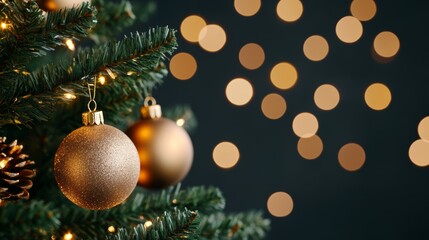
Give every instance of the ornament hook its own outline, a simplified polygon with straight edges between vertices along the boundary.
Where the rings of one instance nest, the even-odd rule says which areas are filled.
[[[162,117],[162,115],[161,106],[157,104],[155,98],[151,96],[147,96],[144,101],[144,105],[141,109],[141,115],[143,119],[157,119]]]
[[[154,97],[150,96],[149,96],[145,98],[144,102],[144,106],[146,107],[153,106],[157,105],[156,100]],[[151,103],[151,105],[148,104]]]
[[[89,111],[92,112],[96,111],[97,107],[97,104],[95,100],[96,92],[96,87],[97,79],[98,78],[94,77],[94,83],[88,83],[89,101],[87,105]],[[94,106],[91,106],[92,105]]]

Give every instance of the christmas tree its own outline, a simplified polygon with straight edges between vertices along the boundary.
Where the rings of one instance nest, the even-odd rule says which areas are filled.
[[[70,186],[61,186],[61,175],[73,176],[76,164],[60,173],[57,164],[69,155],[78,155],[82,161],[82,148],[96,142],[109,149],[120,158],[129,153],[124,154],[115,147],[123,142],[112,142],[113,136],[90,136],[96,139],[90,142],[88,135],[79,147],[59,148],[64,138],[74,130],[81,127],[81,113],[87,112],[86,124],[97,126],[86,126],[82,128],[95,128],[103,122],[98,118],[97,106],[104,111],[106,123],[124,131],[139,119],[139,108],[155,87],[161,84],[167,73],[165,63],[177,46],[175,30],[165,27],[151,28],[142,33],[131,33],[119,41],[114,39],[116,35],[136,21],[131,4],[125,0],[118,2],[105,2],[101,0],[75,5],[76,1],[45,1],[1,0],[0,6],[0,141],[0,239],[230,239],[262,239],[270,224],[259,211],[234,214],[223,213],[225,201],[220,190],[214,187],[193,187],[182,189],[179,184],[165,188],[171,181],[157,186],[164,189],[156,191],[150,191],[139,186],[132,185],[134,192],[121,203],[115,202],[112,209],[90,202],[84,209],[73,196],[67,195]],[[85,186],[79,185],[77,189],[83,191],[92,185],[93,192],[81,193],[87,197],[102,196],[100,201],[109,200],[104,189],[94,185],[92,181],[121,181],[116,175],[109,177],[110,172],[102,172],[106,164],[113,162],[103,149],[91,149],[90,155],[97,155],[97,151],[103,153],[99,169],[88,166],[77,166],[96,177],[87,179]],[[173,119],[191,115],[188,108],[178,107],[166,112]],[[153,2],[140,3],[139,17],[148,17],[153,11]],[[123,188],[113,188],[112,197],[125,192]],[[115,168],[126,168],[127,158]],[[185,127],[192,127],[192,118]],[[64,196],[62,192],[71,200],[79,205],[75,205]],[[130,179],[131,173],[124,178]],[[126,136],[122,132],[117,136]]]

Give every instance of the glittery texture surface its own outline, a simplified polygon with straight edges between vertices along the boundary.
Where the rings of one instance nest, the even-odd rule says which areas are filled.
[[[74,203],[84,208],[95,210],[99,210],[111,208],[123,202],[131,193],[134,189],[138,180],[140,166],[138,153],[134,145],[131,141],[123,132],[109,125],[102,125],[98,126],[83,126],[69,134],[63,141],[59,147],[55,156],[55,164],[54,162],[55,177],[60,188],[64,195]]]

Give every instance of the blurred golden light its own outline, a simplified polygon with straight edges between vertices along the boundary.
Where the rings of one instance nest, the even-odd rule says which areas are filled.
[[[107,232],[114,233],[116,231],[114,226],[109,226],[107,230],[109,231]]]
[[[317,133],[319,126],[318,120],[317,119],[313,114],[306,112],[297,115],[294,119],[292,125],[293,130],[296,135],[301,138],[308,138],[312,137]]]
[[[377,6],[374,0],[353,0],[350,7],[351,14],[355,17],[361,21],[368,21],[372,19],[375,15],[377,10]]]
[[[252,70],[258,69],[264,62],[265,58],[265,54],[263,48],[259,45],[255,43],[248,43],[240,49],[239,56],[239,60],[242,65],[247,69]]]
[[[356,171],[360,169],[364,164],[366,159],[366,155],[364,149],[358,144],[354,143],[351,143],[344,145],[340,150],[338,154],[338,159],[340,164],[345,170],[350,171]]]
[[[199,39],[199,34],[202,29],[207,25],[205,20],[201,17],[196,15],[192,15],[187,17],[182,21],[180,28],[181,33],[184,38],[185,39],[190,42],[196,43]]]
[[[103,76],[99,76],[98,81],[101,85],[104,85],[106,82],[106,78]]]
[[[185,52],[182,52],[177,54],[172,57],[169,65],[171,74],[176,78],[180,80],[187,80],[193,77],[197,70],[197,63],[194,57],[190,54]]]
[[[71,39],[67,39],[69,40],[66,40],[66,46],[67,46],[69,50],[74,51],[75,50],[75,46],[72,40]]]
[[[270,75],[271,81],[277,88],[285,90],[285,89],[289,89],[295,85],[298,79],[298,73],[296,69],[291,63],[285,62],[281,62],[274,66],[271,71]]]
[[[346,16],[339,20],[336,26],[336,33],[339,39],[344,42],[347,43],[353,43],[360,39],[363,33],[363,28],[361,22],[356,18],[352,16]]]
[[[212,155],[215,163],[220,167],[226,169],[234,167],[238,162],[240,157],[239,149],[233,143],[229,142],[220,142],[214,149]]]
[[[64,234],[63,239],[66,240],[72,240],[73,238],[73,233],[72,235],[69,231],[68,233]]]
[[[379,83],[374,83],[367,88],[365,94],[365,101],[366,103],[371,109],[376,110],[383,110],[387,108],[389,106],[392,99],[391,93],[389,89],[386,85]]]
[[[1,29],[6,29],[8,26],[8,24],[4,22],[3,21],[0,25]]]
[[[275,216],[276,217],[285,217],[289,215],[292,211],[294,206],[294,203],[292,198],[288,193],[282,192],[277,192],[272,194],[269,198],[267,202],[267,208],[271,215]]]
[[[425,139],[423,140],[429,141],[429,116],[421,120],[418,126],[418,131],[420,138]]]
[[[303,5],[301,1],[299,0],[280,0],[277,5],[276,11],[279,18],[286,22],[292,22],[296,21],[302,16],[303,12]]]
[[[318,87],[314,94],[314,99],[316,106],[322,110],[331,110],[335,108],[339,103],[340,99],[340,95],[339,92],[335,86],[329,84],[325,84]]]
[[[306,39],[303,46],[304,55],[310,60],[313,61],[320,61],[324,59],[328,55],[329,51],[329,47],[328,43],[324,37],[317,35],[313,35]]]
[[[400,48],[400,41],[398,37],[393,33],[388,31],[384,31],[384,32],[379,33],[376,37],[374,41],[374,49],[377,54],[381,57],[386,58],[390,58],[395,56],[398,52]]]
[[[209,52],[216,52],[223,48],[225,44],[227,39],[226,34],[224,30],[221,26],[213,24],[211,24],[206,26],[200,31],[199,36],[199,43],[201,47],[205,50]]]
[[[185,120],[181,118],[176,120],[176,124],[181,127],[184,126],[185,122]]]
[[[236,78],[229,82],[226,88],[226,96],[229,101],[233,104],[239,106],[245,105],[246,104],[250,101],[253,96],[253,88],[251,84],[248,80],[241,78]]]
[[[315,135],[309,138],[300,138],[297,145],[298,153],[305,159],[309,160],[313,160],[317,158],[322,154],[323,150],[323,143],[319,136]]]
[[[410,146],[409,151],[409,156],[412,162],[416,165],[420,167],[425,167],[429,165],[429,142],[421,139],[416,141]]]
[[[147,228],[151,227],[153,224],[151,221],[147,221],[144,223],[144,227]]]
[[[65,98],[69,100],[73,100],[77,98],[76,95],[69,93],[65,93],[64,95],[64,99]]]
[[[251,16],[255,15],[259,10],[261,6],[261,0],[234,0],[234,5],[235,9],[240,15],[248,17]]]
[[[282,96],[278,94],[273,93],[266,96],[265,96],[262,102],[261,107],[263,114],[268,118],[274,120],[281,118],[285,113],[287,108],[287,105],[285,100]]]

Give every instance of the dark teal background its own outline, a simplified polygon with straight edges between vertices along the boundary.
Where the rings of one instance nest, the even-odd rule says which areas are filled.
[[[195,157],[192,169],[183,185],[213,185],[222,189],[227,200],[227,210],[232,212],[253,209],[263,209],[272,221],[272,229],[267,239],[429,239],[429,169],[416,167],[408,158],[408,150],[413,141],[418,139],[417,128],[419,121],[429,114],[429,90],[428,67],[429,52],[427,4],[423,1],[377,1],[378,10],[374,19],[363,23],[364,33],[361,39],[354,44],[344,44],[335,36],[335,26],[338,20],[350,13],[349,8],[351,1],[340,0],[330,1],[303,1],[304,13],[300,20],[291,24],[283,23],[275,13],[277,1],[263,1],[261,10],[253,17],[243,17],[234,10],[233,1],[205,0],[188,0],[184,1],[158,1],[158,11],[146,26],[137,26],[141,31],[149,27],[169,25],[177,30],[185,17],[195,14],[202,16],[208,23],[219,24],[225,29],[228,39],[224,48],[216,53],[208,53],[195,44],[186,43],[179,32],[179,52],[190,52],[198,61],[198,71],[190,81],[179,81],[170,75],[163,86],[154,93],[159,103],[167,107],[180,103],[190,104],[198,119],[199,127],[192,137],[195,149]],[[302,160],[297,151],[296,146],[298,140],[291,128],[293,117],[302,112],[311,112],[317,116],[320,126],[318,134],[324,141],[324,151],[321,157],[313,161]],[[394,60],[382,65],[372,58],[372,44],[375,37],[380,31],[393,31],[401,41],[401,49]],[[251,80],[256,94],[249,104],[243,107],[235,107],[227,101],[224,93],[227,83],[238,76]],[[341,169],[337,159],[338,150],[346,143],[357,142],[366,150],[366,163],[360,171],[351,173]],[[280,61],[292,62],[297,68],[300,77],[295,87],[286,91],[276,89],[269,80],[269,74],[272,67]],[[393,97],[391,105],[385,111],[374,111],[368,108],[363,97],[366,87],[375,82],[385,83],[390,89]],[[241,157],[237,166],[229,170],[220,169],[213,163],[212,150],[220,141],[232,141],[240,148]],[[265,64],[256,71],[245,70],[238,61],[238,53],[241,47],[250,42],[258,43],[264,48],[266,56]],[[272,218],[265,209],[268,196],[277,191],[285,191],[291,195],[295,204],[292,214],[284,218]],[[318,86],[327,83],[335,85],[341,93],[340,105],[332,111],[321,111],[314,104],[313,95]],[[321,62],[312,62],[306,59],[302,51],[302,46],[306,38],[316,34],[324,36],[330,44],[329,56]],[[263,97],[270,93],[279,93],[286,99],[288,106],[287,112],[280,120],[272,121],[263,116],[260,107]]]

